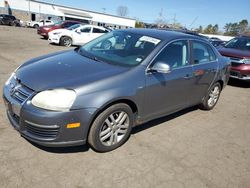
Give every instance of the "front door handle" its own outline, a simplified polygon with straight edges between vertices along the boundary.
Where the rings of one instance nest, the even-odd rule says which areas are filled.
[[[186,74],[184,77],[184,79],[189,79],[193,76],[190,74]]]

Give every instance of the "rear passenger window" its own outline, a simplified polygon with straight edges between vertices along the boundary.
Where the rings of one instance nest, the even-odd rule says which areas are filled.
[[[82,28],[80,31],[83,33],[90,33],[91,31],[91,27],[84,27],[86,28]]]
[[[192,46],[193,52],[193,56],[194,64],[198,64],[207,63],[213,61],[217,60],[216,59],[216,57],[213,51],[210,46],[204,43],[200,42],[193,41],[192,45],[193,47]]]
[[[188,46],[188,42],[186,41],[177,41],[170,44],[159,54],[155,60],[155,62],[160,61],[167,63],[172,69],[183,67],[189,64],[188,61],[189,57]]]
[[[93,33],[105,33],[105,30],[102,30],[97,28],[93,28]]]

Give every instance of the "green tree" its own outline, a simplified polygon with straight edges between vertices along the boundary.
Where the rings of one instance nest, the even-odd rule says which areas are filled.
[[[210,24],[204,29],[204,33],[207,34],[212,34],[213,32],[213,26],[214,25]]]
[[[232,24],[233,23],[226,23],[225,27],[224,25],[225,33],[228,33],[230,31]]]
[[[243,19],[243,20],[239,22],[239,30],[240,34],[245,33],[248,29],[248,21],[245,19]]]
[[[195,30],[199,33],[203,33],[203,28],[200,24],[199,28],[198,28]]]
[[[212,28],[212,34],[218,34],[219,28],[218,24],[215,24]]]
[[[234,36],[240,34],[247,33],[249,30],[248,21],[245,19],[241,20],[241,21],[237,23],[238,22],[232,23],[226,23],[224,27],[225,30],[224,35],[229,35]]]

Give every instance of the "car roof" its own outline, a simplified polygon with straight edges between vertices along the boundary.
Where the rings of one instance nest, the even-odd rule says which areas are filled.
[[[125,29],[121,31],[123,31],[134,32],[132,33],[138,34],[150,36],[158,39],[168,41],[181,38],[190,39],[197,39],[201,40],[205,42],[209,42],[201,37],[195,35],[187,34],[189,33],[184,33],[176,31],[163,30],[155,29],[143,29],[133,28],[131,29]]]
[[[81,23],[83,22],[72,20],[63,20],[62,23],[71,22],[77,23]]]
[[[249,40],[250,36],[250,35],[243,35],[245,34],[241,35],[235,38],[248,38]]]
[[[103,27],[89,24],[85,24],[85,25],[80,26],[83,27],[92,27],[97,28],[103,30],[109,30]]]

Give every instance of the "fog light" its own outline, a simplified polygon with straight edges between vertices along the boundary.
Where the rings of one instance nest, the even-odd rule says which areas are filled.
[[[76,128],[80,127],[80,123],[70,123],[72,124],[67,124],[67,128]]]

